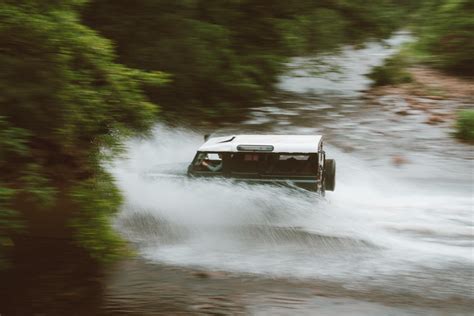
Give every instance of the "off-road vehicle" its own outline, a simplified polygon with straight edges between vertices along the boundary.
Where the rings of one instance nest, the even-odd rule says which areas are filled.
[[[316,192],[335,191],[335,160],[326,158],[326,154],[323,149],[322,135],[233,135],[220,137],[211,137],[205,136],[205,142],[198,150],[188,169],[188,175],[194,177],[221,177],[254,183],[270,183],[296,186]]]

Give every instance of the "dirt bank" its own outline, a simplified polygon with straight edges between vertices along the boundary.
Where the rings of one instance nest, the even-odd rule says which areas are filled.
[[[374,87],[367,91],[364,97],[375,104],[384,105],[391,105],[394,107],[393,111],[400,115],[414,115],[418,114],[427,116],[424,122],[428,124],[453,123],[456,113],[459,109],[471,107],[474,100],[474,84],[473,80],[451,76],[429,68],[419,66],[407,69],[413,79],[412,83]]]

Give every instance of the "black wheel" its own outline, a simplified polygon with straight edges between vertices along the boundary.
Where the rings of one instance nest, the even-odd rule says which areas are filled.
[[[336,167],[336,163],[334,159],[327,159],[325,160],[324,169],[324,189],[328,191],[334,191],[335,189],[335,181]]]

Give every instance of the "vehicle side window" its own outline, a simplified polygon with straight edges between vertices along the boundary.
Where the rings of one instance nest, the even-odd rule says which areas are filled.
[[[273,161],[271,166],[269,169],[269,174],[291,174],[300,175],[311,174],[315,174],[317,169],[317,155],[311,154],[278,154],[276,161]]]
[[[223,162],[222,155],[217,153],[199,153],[196,158],[193,165],[193,169],[196,171],[209,172],[213,172],[217,173],[222,172],[223,164]]]
[[[232,172],[249,173],[257,173],[263,157],[259,154],[251,153],[235,153],[232,158]]]

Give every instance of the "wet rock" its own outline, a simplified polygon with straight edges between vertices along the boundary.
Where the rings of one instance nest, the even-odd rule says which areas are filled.
[[[405,116],[410,114],[408,110],[403,108],[404,109],[399,109],[395,110],[395,113],[399,115]]]
[[[408,159],[402,156],[398,155],[392,157],[392,163],[397,167],[402,165],[408,163]]]
[[[195,305],[194,304],[193,309],[198,310],[211,310],[216,308],[216,306],[212,304],[204,303],[202,304]]]
[[[422,96],[423,97],[418,97],[414,98],[414,103],[426,103],[424,104],[428,103],[429,104],[436,103],[436,101],[432,99],[427,98]]]
[[[408,115],[419,115],[424,114],[424,111],[419,110],[415,109],[409,109],[411,110],[407,110]]]
[[[195,271],[192,275],[196,277],[204,279],[215,278],[223,278],[227,275],[224,274],[226,273],[214,271],[216,272]]]
[[[361,97],[361,99],[366,100],[373,100],[375,96],[375,92],[372,92],[372,94],[366,93],[364,93]]]
[[[206,272],[201,271],[197,271],[197,272],[192,273],[192,275],[203,279],[210,278],[210,274]]]
[[[424,97],[430,99],[435,100],[443,100],[446,98],[440,95],[428,95]]]
[[[426,122],[427,124],[434,125],[436,124],[445,122],[446,119],[444,117],[440,115],[432,114],[432,116],[431,114]]]
[[[420,110],[422,111],[426,111],[430,109],[432,107],[428,104],[420,103],[413,103],[410,105],[412,109]]]
[[[403,96],[391,94],[392,95],[385,95],[379,98],[378,97],[378,101],[381,105],[393,107],[396,109],[402,109],[407,108],[408,104]]]
[[[444,116],[450,115],[452,114],[452,110],[449,108],[439,108],[437,109],[432,109],[430,112],[435,115]]]

